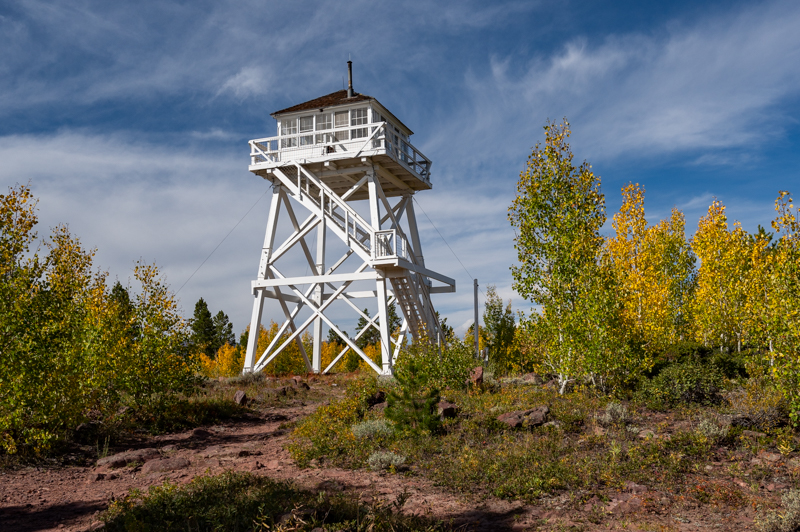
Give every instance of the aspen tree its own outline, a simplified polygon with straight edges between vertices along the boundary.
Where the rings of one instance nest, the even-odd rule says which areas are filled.
[[[775,203],[775,208],[778,214],[772,224],[779,236],[775,249],[773,273],[770,279],[770,286],[773,296],[769,301],[770,327],[770,335],[774,342],[774,363],[773,372],[779,385],[790,404],[793,420],[800,421],[800,218],[794,206],[791,195],[785,191],[781,191]]]
[[[550,332],[540,364],[544,370],[557,376],[560,392],[564,393],[569,383],[595,373],[610,374],[619,360],[613,323],[616,313],[612,277],[599,261],[603,239],[598,232],[606,220],[604,201],[599,178],[595,176],[587,162],[575,167],[569,144],[569,124],[565,121],[561,124],[548,123],[545,128],[545,146],[536,143],[517,184],[517,194],[509,209],[509,220],[517,232],[515,246],[518,256],[518,264],[511,267],[515,291],[541,307],[541,315],[534,323]]]
[[[615,236],[607,240],[606,247],[619,283],[618,294],[622,301],[623,311],[622,320],[629,339],[649,357],[679,340],[685,331],[687,319],[684,306],[690,296],[693,283],[695,258],[685,238],[683,213],[673,208],[670,218],[648,228],[644,207],[644,189],[637,184],[630,184],[622,189],[623,202],[619,212],[614,215],[612,226],[615,230]]]

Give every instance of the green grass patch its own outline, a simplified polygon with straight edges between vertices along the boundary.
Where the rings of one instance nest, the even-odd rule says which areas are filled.
[[[114,502],[102,517],[108,532],[121,532],[148,531],[152,532],[217,531],[234,532],[280,530],[308,531],[320,527],[326,530],[345,530],[361,532],[445,530],[443,525],[421,517],[404,515],[400,511],[407,497],[403,494],[393,503],[374,499],[371,505],[361,504],[356,496],[338,494],[331,497],[324,492],[314,493],[298,489],[287,483],[245,473],[228,472],[220,475],[199,477],[184,486],[168,483],[150,488],[147,492],[135,490],[121,500]]]

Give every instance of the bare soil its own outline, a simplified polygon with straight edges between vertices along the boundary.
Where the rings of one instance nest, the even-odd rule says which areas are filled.
[[[699,504],[690,498],[652,491],[635,484],[605,500],[595,498],[578,506],[566,495],[543,500],[534,505],[488,497],[453,493],[412,472],[405,474],[385,474],[362,470],[346,470],[322,466],[298,469],[284,447],[289,434],[281,425],[310,414],[320,403],[304,404],[299,400],[285,406],[264,408],[247,420],[177,433],[144,438],[112,451],[120,452],[132,449],[155,448],[159,453],[144,462],[113,469],[105,465],[56,465],[44,467],[23,467],[0,470],[0,531],[13,532],[98,530],[103,527],[97,516],[115,499],[135,488],[142,489],[165,482],[186,483],[196,476],[220,473],[227,470],[245,471],[294,482],[299,487],[330,492],[347,491],[368,500],[375,496],[391,500],[405,492],[410,494],[403,511],[431,516],[467,530],[554,530],[698,531],[713,530],[736,531],[752,530],[756,511],[750,504],[735,509],[725,504]],[[743,481],[707,470],[698,475],[698,487],[713,496],[736,483],[742,488]],[[776,505],[787,486],[771,484],[765,486],[747,485],[757,498]],[[339,394],[338,390],[323,380],[312,383],[312,387],[330,396]],[[710,466],[723,471],[726,464]]]

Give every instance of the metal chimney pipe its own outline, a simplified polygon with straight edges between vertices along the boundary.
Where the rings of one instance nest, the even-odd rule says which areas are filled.
[[[348,60],[347,62],[348,66],[348,82],[347,97],[351,99],[354,95],[354,93],[352,81],[352,61]]]

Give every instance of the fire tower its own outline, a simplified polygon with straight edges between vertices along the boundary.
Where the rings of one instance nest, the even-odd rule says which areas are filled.
[[[432,188],[430,177],[431,161],[408,141],[413,132],[374,98],[352,90],[352,64],[348,60],[349,88],[271,114],[278,122],[277,136],[250,141],[250,172],[272,182],[272,197],[264,242],[256,280],[252,282],[253,304],[250,331],[258,331],[266,298],[277,302],[285,318],[275,338],[263,353],[257,352],[258,334],[249,334],[243,372],[259,372],[293,341],[297,343],[309,372],[328,372],[351,348],[378,373],[389,376],[407,335],[439,342],[443,341],[437,316],[431,301],[431,293],[455,292],[455,281],[425,267],[413,204],[414,193]],[[352,340],[325,314],[335,301],[342,301],[368,323]],[[345,346],[329,365],[321,368],[322,321],[343,339]],[[378,366],[354,342],[372,327],[379,331],[382,365]],[[277,263],[294,248],[307,264],[305,272],[281,271]],[[402,311],[402,327],[395,339],[389,329],[388,310],[393,303]],[[354,301],[364,297],[377,300],[377,315],[369,318]],[[282,211],[291,225],[290,234],[283,242],[276,242],[276,231]],[[328,257],[327,235],[340,239],[344,252]],[[309,327],[313,327],[313,352],[309,358],[300,337]],[[301,322],[299,315],[304,308],[311,310],[311,315]],[[308,212],[306,218],[298,218],[296,205]],[[368,290],[355,290],[366,283]],[[308,245],[315,233],[315,242]]]

